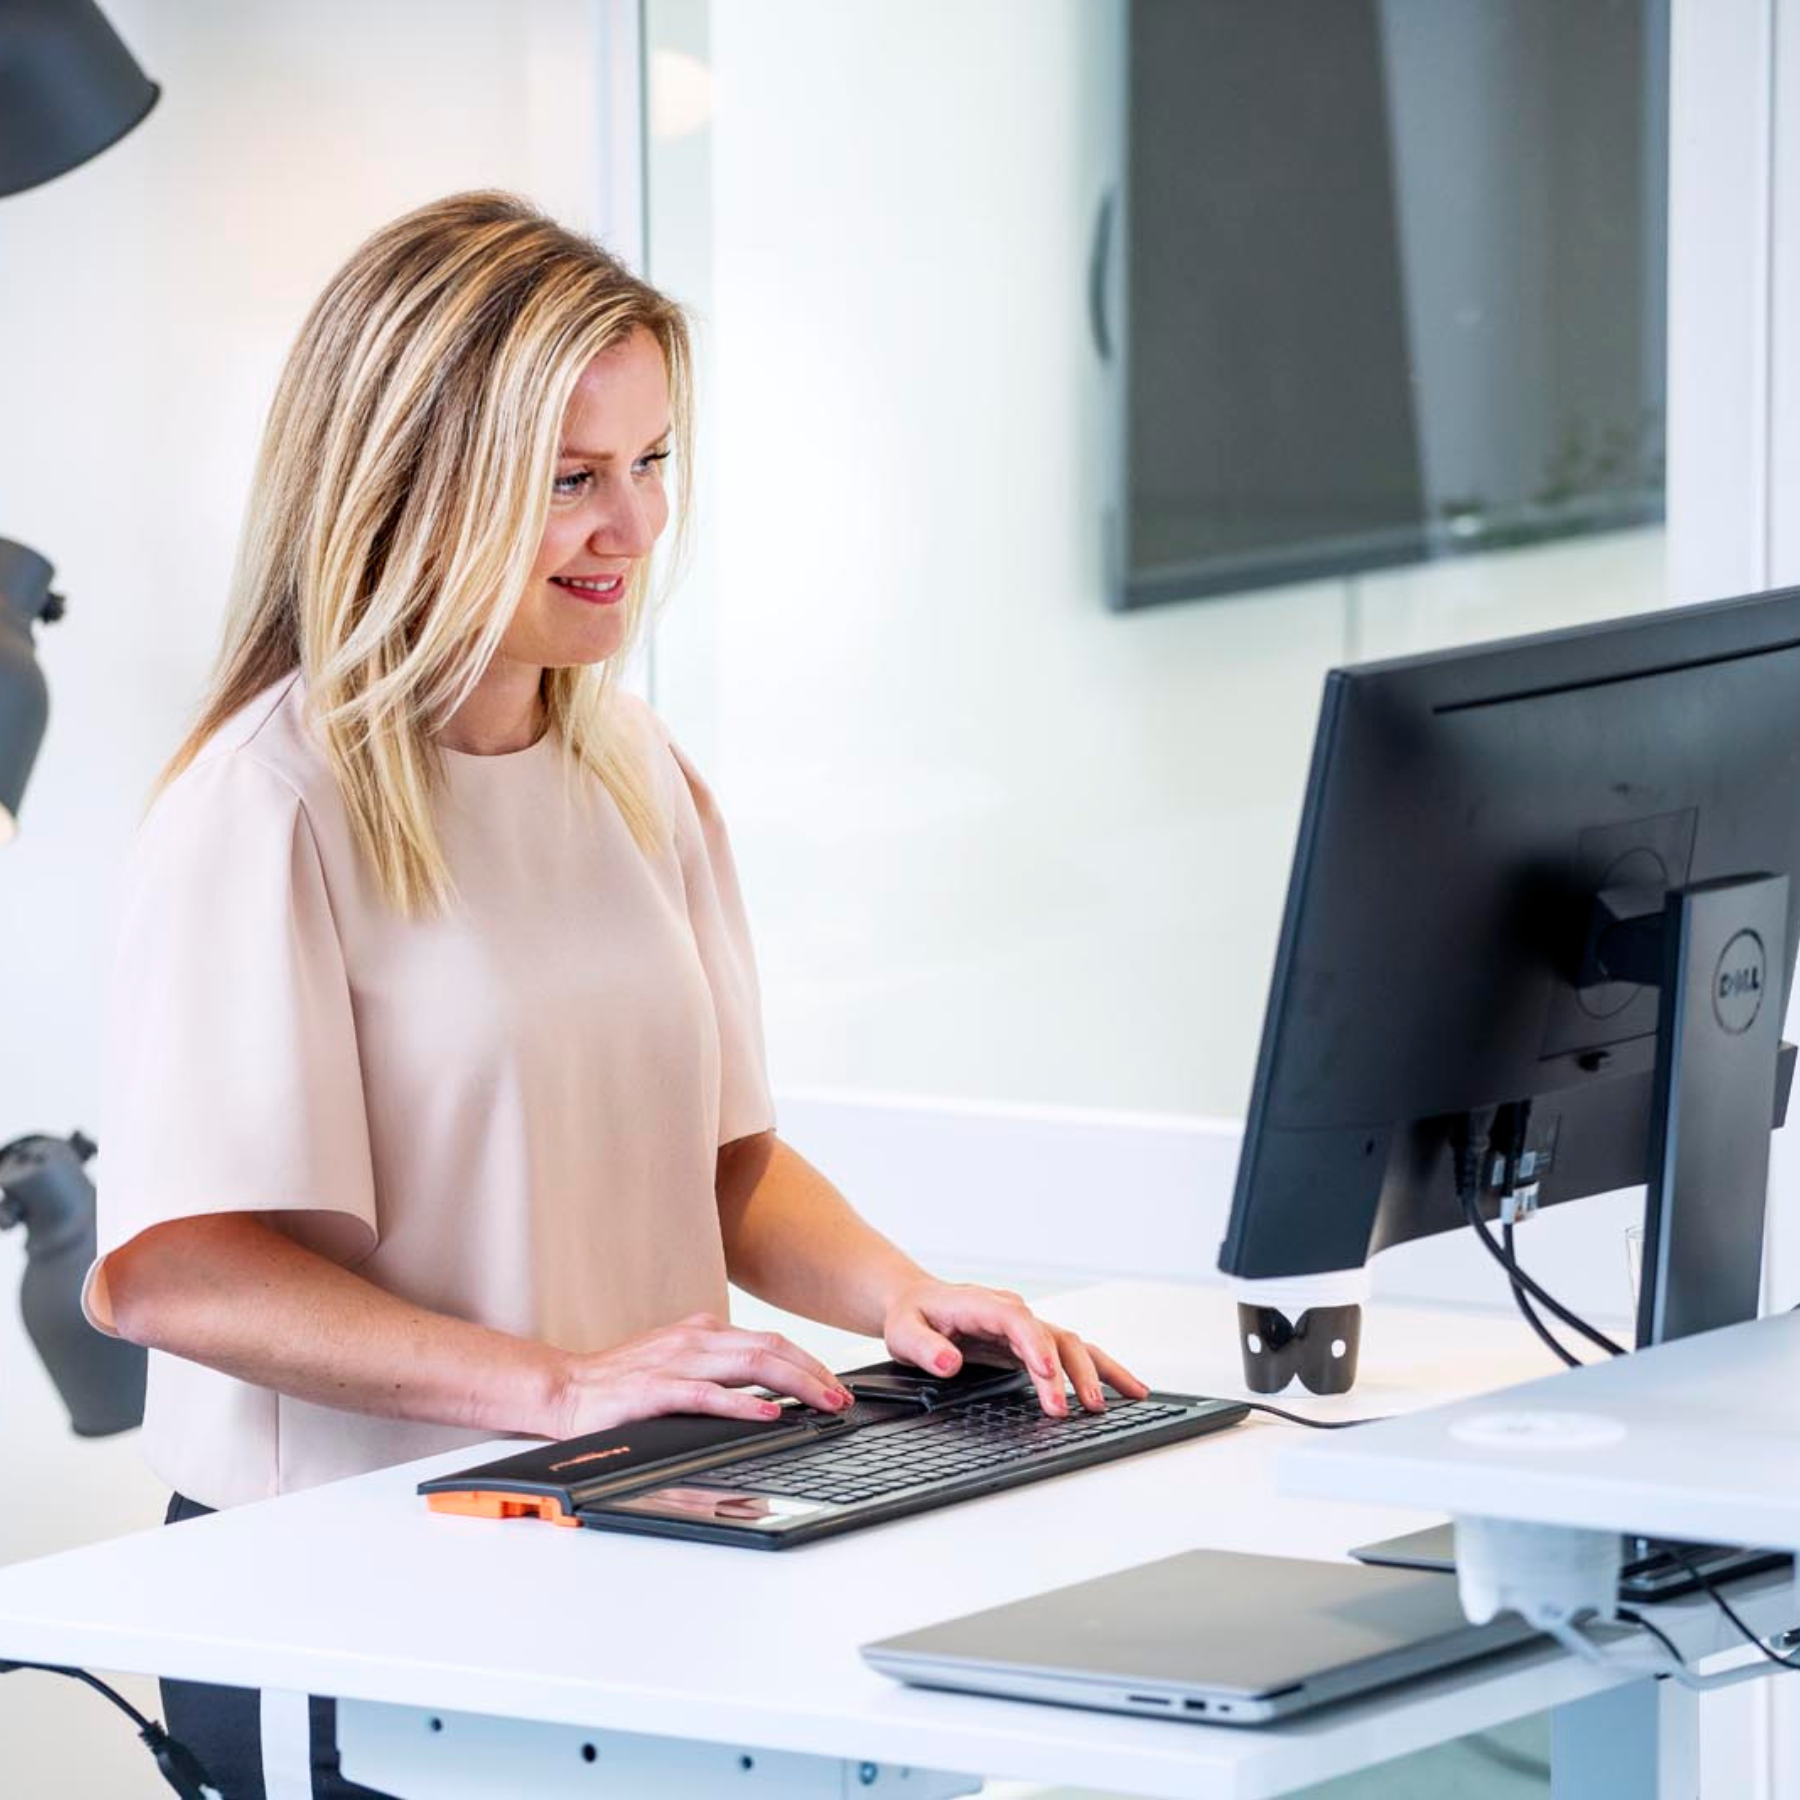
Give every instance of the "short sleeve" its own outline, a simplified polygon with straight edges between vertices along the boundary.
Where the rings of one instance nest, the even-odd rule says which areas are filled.
[[[300,798],[281,777],[240,749],[191,766],[155,803],[134,848],[109,1006],[105,1114],[99,1184],[98,1256],[83,1301],[94,1325],[113,1330],[104,1259],[146,1229],[175,1219],[231,1212],[266,1212],[301,1243],[346,1263],[367,1256],[378,1236],[370,1147],[349,986],[318,850]]]
[[[672,739],[667,743],[684,783],[686,793],[677,797],[676,839],[691,929],[712,995],[717,1018],[721,1057],[719,1140],[721,1145],[774,1128],[775,1120],[767,1073],[758,979],[747,920],[725,824],[712,793]]]

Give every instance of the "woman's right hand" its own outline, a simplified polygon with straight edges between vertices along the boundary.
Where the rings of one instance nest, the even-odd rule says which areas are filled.
[[[639,1419],[681,1413],[749,1419],[774,1419],[781,1411],[779,1404],[745,1390],[753,1386],[795,1397],[816,1410],[832,1413],[846,1411],[853,1399],[827,1367],[780,1334],[744,1331],[704,1312],[643,1333],[599,1353],[566,1353],[552,1409],[553,1437],[579,1437]]]

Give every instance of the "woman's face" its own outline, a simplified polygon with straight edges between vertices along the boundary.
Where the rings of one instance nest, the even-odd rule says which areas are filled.
[[[655,338],[641,328],[591,362],[577,383],[565,418],[548,519],[527,587],[502,640],[501,656],[540,668],[593,664],[614,655],[624,641],[626,576],[650,553],[668,518],[668,504],[661,473],[671,424],[665,362]]]

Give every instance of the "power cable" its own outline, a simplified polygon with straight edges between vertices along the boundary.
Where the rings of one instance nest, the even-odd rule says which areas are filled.
[[[137,1735],[150,1751],[166,1782],[184,1800],[219,1800],[219,1791],[198,1757],[181,1742],[171,1737],[161,1724],[146,1717],[106,1683],[86,1671],[65,1666],[0,1659],[0,1674],[24,1669],[54,1674],[84,1683],[125,1713],[137,1729]]]

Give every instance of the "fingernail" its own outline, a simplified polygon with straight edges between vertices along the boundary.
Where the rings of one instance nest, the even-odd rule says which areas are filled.
[[[778,1403],[765,1401],[759,1404],[758,1410],[761,1417],[773,1419],[780,1416],[782,1409]]]
[[[854,1395],[845,1389],[839,1388],[832,1391],[830,1398],[833,1406],[841,1410],[853,1404]]]
[[[942,1373],[949,1373],[956,1367],[956,1357],[951,1352],[945,1352],[937,1357],[935,1364],[936,1369]]]

